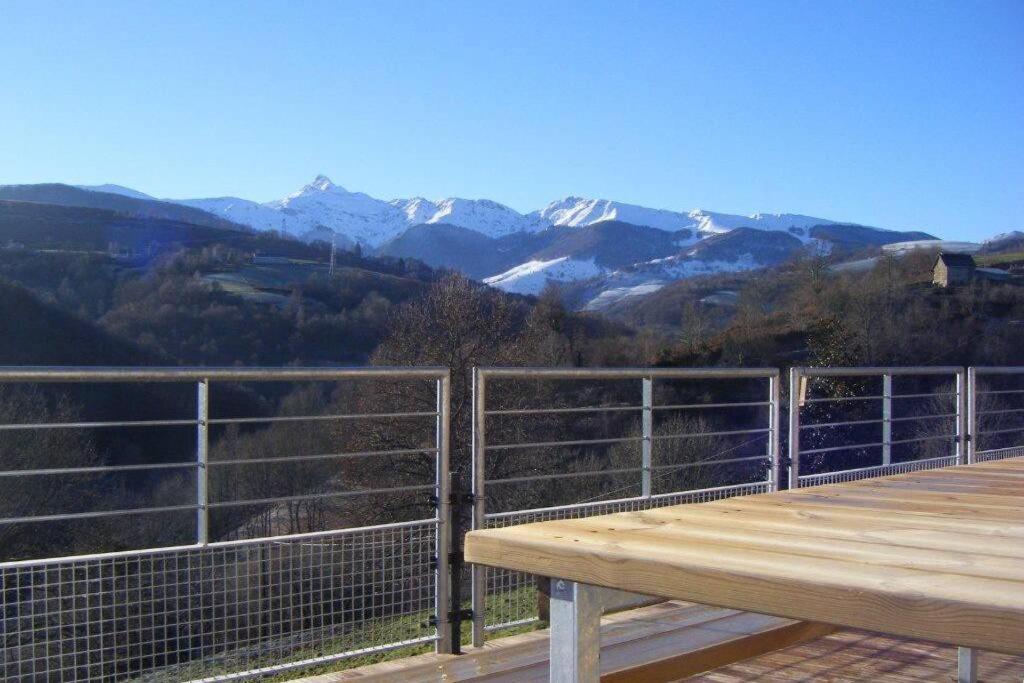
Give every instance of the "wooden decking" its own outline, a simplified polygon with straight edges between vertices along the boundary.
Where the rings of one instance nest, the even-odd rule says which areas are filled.
[[[831,633],[814,629],[794,632],[788,621],[681,603],[670,602],[607,616],[602,623],[602,683],[652,683],[683,680],[705,683],[852,683],[859,680],[879,683],[954,682],[957,670],[956,649],[947,645],[902,639],[860,631],[844,630]],[[504,638],[495,638],[481,648],[471,648],[462,656],[428,654],[302,679],[302,683],[543,683],[548,680],[548,630],[543,630]],[[1020,683],[1024,677],[1024,657],[981,652],[978,678],[981,683]],[[675,668],[649,668],[630,674],[627,668],[669,656]]]
[[[606,616],[602,621],[602,668],[609,681],[638,681],[630,671],[641,665],[660,663],[661,669],[647,669],[647,676],[675,677],[696,673],[745,657],[768,652],[831,632],[831,628],[819,625],[809,625],[784,619],[678,602],[666,602]],[[549,631],[539,631],[490,640],[482,648],[470,648],[461,656],[427,654],[304,679],[304,683],[336,683],[356,681],[360,683],[443,683],[466,682],[509,683],[545,683],[548,679]]]
[[[847,683],[860,682],[883,683],[942,683],[954,681],[957,669],[956,650],[950,646],[902,639],[860,631],[842,630],[813,641],[723,667],[687,680],[704,683]],[[979,683],[1020,683],[1024,678],[1024,657],[982,652],[979,658]]]

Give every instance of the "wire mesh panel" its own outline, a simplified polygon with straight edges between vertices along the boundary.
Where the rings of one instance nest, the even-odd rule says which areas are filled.
[[[954,465],[965,461],[966,426],[965,399],[967,394],[964,369],[953,367],[911,367],[907,368],[793,368],[790,375],[789,432],[790,488],[828,484]]]
[[[968,370],[969,400],[968,408],[970,440],[969,449],[970,462],[979,462],[1024,456],[1024,367],[973,367]]]
[[[0,636],[0,678],[19,681],[218,680],[249,677],[427,641],[446,649],[447,581],[448,529],[448,375],[445,369],[180,369],[0,369],[0,495]],[[152,405],[179,410],[173,417],[148,419]],[[109,437],[105,431],[142,429],[151,436]],[[127,412],[127,419],[96,414],[112,406]],[[191,396],[173,399],[160,392],[185,388]],[[118,385],[90,397],[87,390],[93,384]],[[152,432],[185,428],[186,434]]]
[[[533,369],[487,368],[474,371],[473,495],[475,529],[490,528],[554,519],[565,519],[766,492],[776,486],[778,458],[778,371],[773,369]],[[535,577],[517,572],[473,566],[474,641],[481,644],[485,632],[538,620],[538,595]]]
[[[294,667],[436,639],[423,623],[434,608],[435,527],[430,522],[196,547],[127,553],[42,563],[9,564],[2,567],[4,648],[0,660],[3,681],[109,681],[133,679],[154,681],[221,680]]]

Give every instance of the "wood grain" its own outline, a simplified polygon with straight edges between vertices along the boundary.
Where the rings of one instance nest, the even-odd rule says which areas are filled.
[[[1024,654],[1024,458],[995,462],[647,511],[547,522],[469,533],[465,554],[469,561],[675,599],[1016,654]]]

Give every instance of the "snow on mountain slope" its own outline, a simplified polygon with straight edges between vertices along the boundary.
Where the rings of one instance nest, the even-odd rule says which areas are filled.
[[[491,237],[500,237],[518,232],[535,231],[548,226],[544,223],[536,221],[500,203],[485,199],[473,200],[454,198],[432,201],[417,197],[405,200],[393,200],[390,204],[402,210],[409,225],[442,223],[470,229]]]
[[[746,227],[764,230],[787,231],[805,241],[811,241],[808,232],[812,226],[834,224],[831,220],[795,214],[770,214],[758,213],[748,216],[729,214],[696,209],[686,213],[660,209],[655,209],[608,200],[570,197],[549,204],[533,214],[536,218],[555,225],[575,227],[589,225],[602,221],[615,220],[673,231],[687,229],[706,235],[725,233],[740,227]]]
[[[553,225],[576,227],[594,224],[603,221],[613,220],[671,231],[693,226],[687,214],[661,209],[654,209],[602,199],[588,199],[576,197],[568,197],[549,204],[545,207],[530,214],[536,221]]]
[[[321,175],[298,191],[281,200],[270,202],[263,206],[290,216],[295,219],[300,227],[294,232],[300,236],[327,228],[364,244],[376,246],[396,236],[408,226],[405,215],[399,208],[360,192],[350,192]]]
[[[359,192],[350,192],[321,175],[299,190],[282,199],[261,204],[239,198],[222,198],[175,200],[179,203],[202,209],[258,229],[277,229],[304,239],[325,239],[331,232],[371,247],[377,247],[394,238],[413,225],[442,223],[470,229],[491,237],[501,237],[509,234],[546,227],[506,206],[489,200],[470,200],[455,198],[433,201],[419,198],[384,201]]]
[[[303,224],[294,217],[253,201],[232,197],[182,200],[170,200],[176,203],[200,209],[234,222],[249,226],[259,230],[276,230],[299,237],[303,231]]]
[[[76,185],[79,189],[96,192],[101,192],[115,194],[137,199],[152,200],[157,198],[147,194],[124,186],[113,184],[103,184],[99,185]]]
[[[722,213],[696,209],[687,214],[693,223],[690,227],[705,235],[722,234],[737,228],[746,227],[755,229],[788,232],[806,242],[810,241],[809,231],[811,227],[818,225],[831,225],[836,221],[796,214],[772,214],[758,213],[747,216]]]
[[[510,293],[538,295],[549,281],[562,282],[580,280],[599,275],[604,271],[592,260],[575,260],[568,257],[563,257],[546,261],[535,260],[524,263],[498,275],[484,279],[485,283]]]

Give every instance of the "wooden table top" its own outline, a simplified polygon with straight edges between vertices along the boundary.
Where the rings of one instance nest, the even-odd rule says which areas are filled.
[[[645,594],[798,619],[821,622],[1012,654],[1024,654],[1024,457],[782,492],[579,519],[551,521],[467,533],[465,548],[466,561]]]

